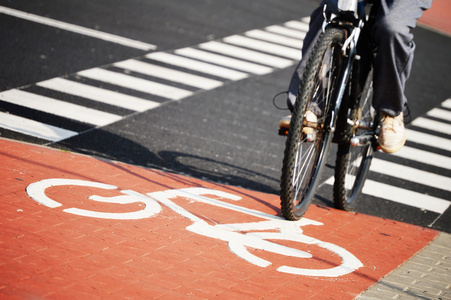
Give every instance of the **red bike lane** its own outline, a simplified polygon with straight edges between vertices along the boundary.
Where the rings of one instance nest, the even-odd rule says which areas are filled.
[[[431,8],[424,12],[422,16],[419,20],[419,23],[429,28],[434,30],[445,34],[451,36],[451,20],[450,16],[451,10],[451,0],[433,0],[433,4],[432,4]]]
[[[312,205],[301,222],[284,221],[280,216],[278,196],[207,182],[170,173],[119,163],[7,140],[0,140],[1,174],[0,229],[0,299],[40,298],[44,299],[147,298],[287,298],[296,297],[322,299],[328,298],[352,299],[402,264],[431,242],[438,235],[436,231],[394,221]]]
[[[212,298],[278,298],[353,299],[413,256],[438,236],[436,231],[394,221],[311,205],[303,221],[296,223],[281,220],[278,196],[217,184],[169,173],[6,140],[0,139],[0,183],[0,299],[37,299]],[[451,2],[447,0],[434,0],[434,5],[418,22],[450,35],[451,29],[448,14]]]

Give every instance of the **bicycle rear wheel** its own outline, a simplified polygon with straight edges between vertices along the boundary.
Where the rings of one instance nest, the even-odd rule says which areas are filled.
[[[363,144],[356,146],[351,146],[350,142],[339,145],[336,160],[334,188],[334,202],[336,207],[348,211],[353,211],[358,205],[361,191],[363,187],[370,167],[373,154],[373,148],[372,141],[374,133],[373,131],[375,113],[372,104],[373,87],[372,83],[373,75],[372,69],[368,75],[360,98],[358,107],[352,110],[351,119],[357,122],[358,125],[353,128],[352,132],[354,136],[363,138]]]
[[[305,213],[315,194],[322,168],[326,160],[333,135],[326,124],[330,120],[329,115],[335,100],[335,93],[338,89],[340,69],[342,64],[341,45],[345,36],[341,29],[331,28],[320,36],[309,58],[300,86],[290,125],[285,147],[281,181],[281,204],[283,216],[289,220],[298,220]],[[304,124],[304,116],[307,109],[313,112],[317,117],[317,124]],[[306,134],[305,126],[312,132]]]

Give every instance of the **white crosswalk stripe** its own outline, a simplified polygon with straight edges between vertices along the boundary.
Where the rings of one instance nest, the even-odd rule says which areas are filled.
[[[291,47],[296,48],[302,48],[302,43],[301,41],[297,39],[284,36],[266,31],[262,30],[252,30],[250,31],[245,33],[246,36],[278,44],[280,44]]]
[[[201,60],[233,69],[258,75],[262,75],[267,74],[273,71],[273,69],[267,66],[259,65],[261,64],[252,63],[237,59],[228,57],[221,55],[208,52],[192,48],[185,48],[174,51],[175,53],[192,58]]]
[[[67,130],[46,124],[22,117],[0,112],[0,127],[10,130],[23,133],[31,136],[47,140],[54,142],[72,137],[79,133],[73,131]]]
[[[80,83],[61,78],[54,78],[46,81],[39,82],[35,85],[65,93],[82,97],[96,101],[136,111],[143,111],[157,107],[159,105],[157,102],[149,101],[128,95]]]
[[[256,50],[292,59],[293,60],[300,60],[301,56],[301,53],[299,49],[289,47],[280,45],[275,45],[275,44],[246,37],[238,35],[232,35],[234,36],[227,37],[223,39],[224,42]]]
[[[150,81],[135,77],[124,74],[103,69],[99,68],[95,68],[79,72],[77,74],[88,78],[100,81],[135,90],[159,96],[166,97],[170,99],[177,100],[190,96],[192,92],[182,89],[159,83]]]
[[[396,177],[416,183],[442,189],[451,192],[451,178],[407,166],[399,164],[376,158],[374,158],[370,168],[372,172],[376,172],[381,174],[385,174],[389,172],[390,176]]]
[[[181,83],[192,86],[202,89],[213,89],[221,86],[223,82],[183,72],[143,62],[136,60],[130,59],[132,60],[128,60],[116,63],[113,65],[125,69],[144,74],[165,79],[168,80]]]
[[[120,120],[121,117],[113,114],[107,113],[66,102],[35,94],[19,90],[15,89],[0,93],[0,100],[14,104],[31,108],[40,111],[68,118],[82,122],[92,124],[98,126],[103,126]]]
[[[146,55],[146,59],[147,58],[168,64],[203,73],[230,80],[240,80],[248,77],[248,74],[227,68],[222,67],[214,65],[204,62],[168,53],[161,52],[157,52]]]
[[[451,129],[448,123],[451,122],[451,113],[445,109],[451,109],[451,105],[450,99],[443,101],[441,108],[435,108],[425,113],[425,117],[419,117],[412,122],[413,127],[418,129],[406,129],[407,141],[448,152],[448,156],[420,149],[409,145],[405,146],[398,152],[391,154],[391,157],[395,157],[403,160],[398,163],[378,157],[373,159],[370,169],[370,173],[376,173],[412,183],[441,191],[451,192],[451,178],[446,176],[427,171],[430,167],[451,170],[451,157],[449,154],[451,151]],[[394,186],[390,179],[385,182],[378,182],[367,178],[362,193],[371,196],[401,204],[436,213],[441,214],[448,210],[451,204],[451,199],[442,199],[437,197],[414,191],[398,186]],[[409,162],[416,163],[424,166],[424,170],[416,167],[409,166]],[[333,176],[324,182],[328,185],[333,185],[334,180]],[[430,117],[443,120],[443,122],[427,118]],[[430,133],[418,131],[425,129]],[[443,137],[445,134],[448,138]]]
[[[300,34],[298,30],[292,29],[282,26],[276,25],[272,25],[274,26],[269,26],[265,28],[267,31],[278,34],[283,35],[297,39],[298,39]],[[306,33],[301,33],[301,38],[305,38]]]
[[[240,80],[250,76],[267,74],[278,68],[284,68],[292,65],[300,59],[300,50],[308,20],[300,21],[295,20],[282,25],[270,26],[261,30],[252,30],[243,34],[227,37],[220,41],[211,41],[200,45],[176,50],[172,53],[164,52],[149,53],[142,58],[121,61],[105,67],[84,70],[70,76],[49,79],[35,84],[41,91],[37,94],[27,88],[1,92],[0,100],[8,103],[97,127],[120,121],[123,117],[114,113],[98,110],[100,103],[111,107],[122,108],[135,113],[157,108],[163,101],[178,100],[191,96],[196,90],[209,90],[222,86],[227,80]],[[65,128],[58,128],[52,125],[11,115],[0,122],[0,127],[12,131],[54,142],[82,133]],[[79,97],[91,101],[94,108],[84,107],[76,104],[76,99],[68,102],[67,97]]]
[[[444,120],[450,120],[451,118],[451,112],[445,110],[443,109],[435,108],[433,109],[427,113],[427,116],[433,117]]]
[[[444,108],[451,109],[451,99],[447,99],[447,100],[443,102],[441,106]]]
[[[431,196],[388,184],[367,179],[361,193],[382,199],[417,208],[422,210],[426,210],[440,214],[442,214],[450,207],[451,203],[450,201]],[[371,167],[371,171],[375,171],[375,169],[383,174],[387,174],[387,170],[390,170],[390,175],[405,179],[403,175],[393,173],[391,169],[379,169],[384,165],[384,162],[379,161],[376,163],[377,167],[373,169],[373,164]],[[334,182],[333,176],[324,183],[332,186]],[[399,167],[395,167],[396,171],[399,171]]]
[[[307,32],[309,28],[309,24],[310,18],[308,17],[304,17],[306,18],[303,18],[299,21],[295,20],[284,23],[284,26],[298,30],[302,31]]]
[[[362,191],[365,194],[371,195],[376,197],[406,205],[415,207],[424,210],[426,210],[441,214],[447,210],[451,203],[450,201],[427,195],[391,185],[378,182],[371,180],[366,181]]]
[[[244,49],[243,48],[225,44],[220,42],[212,41],[213,42],[204,43],[199,45],[200,48],[226,55],[253,62],[278,68],[284,68],[292,65],[292,61],[262,53],[257,51]]]
[[[419,162],[423,162],[429,165],[441,168],[451,169],[451,157],[447,156],[440,155],[432,152],[414,148],[408,146],[404,146],[400,151],[392,154],[394,156],[405,158],[410,160]]]
[[[88,128],[105,126],[118,121],[129,114],[157,108],[166,101],[178,101],[192,95],[198,91],[215,89],[230,81],[242,80],[254,75],[263,75],[296,64],[301,57],[302,43],[308,29],[309,17],[259,29],[252,30],[195,46],[164,52],[150,53],[142,57],[113,63],[112,65],[84,70],[68,76],[54,78],[36,83],[33,90],[27,87],[0,92],[0,100],[9,104],[52,115],[82,124],[81,129],[72,124],[66,128],[60,128],[62,122],[55,122],[56,126],[18,115],[0,112],[0,128],[52,142],[56,142],[73,137],[84,132]],[[451,138],[451,99],[446,99],[440,107],[433,109],[412,122],[412,127],[406,131],[408,141],[412,143],[393,155],[390,161],[378,157],[373,159],[370,173],[388,176],[440,191],[451,192],[451,178],[417,167],[419,165],[451,171]],[[449,209],[450,199],[441,199],[435,196],[408,190],[400,186],[396,186],[388,179],[385,183],[368,179],[362,192],[365,194],[440,214]],[[78,100],[91,103],[93,108],[75,104]],[[333,177],[324,183],[333,185]],[[437,153],[424,150],[429,148],[436,149]],[[122,109],[122,113],[116,114],[116,109]],[[406,165],[406,161],[416,166]]]
[[[415,120],[411,123],[415,126],[422,127],[422,128],[434,131],[440,132],[445,134],[449,134],[451,131],[451,125],[442,122],[431,120],[424,118],[421,117]]]
[[[407,140],[413,142],[424,145],[448,151],[451,149],[451,140],[433,135],[424,133],[417,131],[406,129],[406,136]]]
[[[104,126],[121,120],[127,112],[118,115],[107,111],[116,111],[114,107],[132,112],[142,112],[159,107],[164,101],[179,100],[190,96],[198,90],[210,90],[220,87],[227,81],[241,80],[253,75],[267,74],[277,69],[285,68],[298,62],[301,56],[301,47],[308,19],[290,21],[281,25],[276,25],[231,36],[218,41],[212,41],[195,46],[176,50],[172,52],[158,52],[150,53],[141,58],[131,59],[114,63],[109,66],[84,70],[68,76],[49,79],[35,84],[40,90],[25,88],[0,92],[0,100],[18,106],[86,124],[78,130],[62,128],[17,116],[10,115],[0,122],[0,127],[12,131],[54,142],[74,136],[86,130],[86,126]],[[84,107],[77,104],[78,100],[90,101],[92,108]]]

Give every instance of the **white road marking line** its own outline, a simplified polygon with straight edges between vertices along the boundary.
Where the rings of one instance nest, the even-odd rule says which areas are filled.
[[[424,210],[432,211],[441,214],[445,212],[451,204],[449,201],[435,197],[430,196],[370,180],[366,180],[362,193],[395,202],[415,207]],[[369,171],[389,175],[397,178],[447,191],[451,191],[451,178],[410,167],[390,162],[380,159],[374,158]],[[430,165],[442,168],[451,169],[451,158],[430,152],[405,146],[400,151],[391,155],[393,155]],[[408,140],[446,150],[451,149],[451,142],[447,139],[407,129],[406,134]],[[419,117],[420,121],[416,124],[436,130],[442,123]],[[334,179],[332,176],[324,184],[333,185]],[[430,122],[434,124],[427,124]]]
[[[123,117],[116,115],[92,109],[82,106],[62,101],[39,95],[19,90],[14,89],[0,93],[0,100],[51,114],[82,122],[99,126],[103,126],[120,120]]]
[[[73,131],[67,130],[50,125],[42,123],[36,121],[13,115],[1,112],[0,113],[0,127],[16,132],[54,142],[69,138],[78,134],[78,133]]]
[[[303,43],[301,39],[297,39],[286,37],[280,35],[257,29],[258,30],[252,30],[244,33],[246,36],[266,41],[275,43],[294,48],[301,49],[303,45]]]
[[[433,131],[446,134],[451,134],[451,125],[442,122],[431,120],[421,117],[420,117],[416,119],[411,123],[412,125],[427,129]]]
[[[401,188],[378,182],[371,180],[366,180],[361,193],[368,195],[398,203],[437,213],[442,214],[446,211],[451,204],[451,202],[446,200],[431,196],[416,192]],[[334,177],[330,177],[324,184],[333,185],[334,181]]]
[[[301,21],[297,21],[295,20],[284,23],[284,26],[298,30],[301,30],[307,32],[309,29],[309,17],[305,18],[304,17]]]
[[[363,188],[362,193],[374,196],[387,200],[418,208],[424,210],[430,211],[442,214],[447,210],[451,203],[450,201],[445,200],[420,193],[415,192],[397,187],[370,180],[367,180]]]
[[[154,45],[111,34],[72,24],[28,13],[6,7],[0,6],[0,13],[2,13],[34,22],[57,28],[73,32],[79,34],[88,36],[104,40],[110,42],[146,51],[151,50],[155,50],[157,47]]]
[[[124,69],[160,78],[166,79],[171,81],[180,83],[207,90],[216,88],[223,85],[223,83],[219,81],[183,72],[159,66],[143,62],[136,60],[131,59],[116,63],[113,65]]]
[[[441,105],[443,107],[449,109],[451,109],[451,99],[448,99],[444,101]]]
[[[260,75],[267,74],[273,71],[272,68],[252,63],[247,62],[240,60],[223,56],[192,48],[185,48],[174,51],[175,53],[204,61],[220,65],[247,72]]]
[[[145,57],[158,61],[196,71],[231,80],[240,80],[248,77],[248,74],[234,70],[214,65],[207,63],[184,57],[172,54],[161,52],[156,52],[145,55]]]
[[[394,177],[424,185],[444,190],[451,192],[451,178],[429,172],[406,166],[401,165],[396,163],[389,162],[381,159],[373,158],[370,169],[370,171],[375,172],[382,174],[386,174]]]
[[[304,31],[300,31],[295,29],[291,29],[283,26],[277,25],[272,25],[274,26],[269,26],[265,28],[265,30],[270,32],[286,36],[299,39],[304,39],[306,35],[306,32]]]
[[[227,37],[223,39],[224,42],[240,46],[257,50],[268,53],[274,54],[292,59],[293,60],[299,61],[301,57],[301,50],[293,48],[262,41],[247,37],[238,35],[232,35],[234,36]]]
[[[199,45],[200,48],[226,55],[253,62],[274,67],[280,68],[284,68],[289,66],[293,64],[293,61],[255,51],[242,48],[214,41],[205,43]]]
[[[76,73],[81,76],[104,82],[105,82],[124,87],[151,94],[164,97],[170,99],[175,100],[179,100],[186,97],[192,95],[192,92],[182,89],[146,80],[119,73],[106,70],[99,68],[95,68]]]
[[[451,112],[448,111],[443,109],[438,108],[434,108],[426,113],[427,116],[434,117],[440,119],[446,120],[447,121],[451,121]]]
[[[401,150],[395,153],[391,154],[392,155],[423,163],[429,165],[447,169],[451,169],[451,158],[441,155],[426,151],[413,148],[412,147],[404,146]]]
[[[142,112],[159,106],[159,103],[153,101],[147,100],[116,92],[92,86],[60,78],[54,78],[49,80],[38,82],[36,85],[46,88],[77,96],[104,103],[136,111]]]
[[[293,21],[287,24],[293,29],[274,26],[267,27],[268,31],[279,32],[284,36],[262,31],[263,35],[257,33],[258,39],[240,36],[229,37],[228,42],[233,45],[221,44],[228,47],[219,51],[234,56],[241,56],[240,52],[245,52],[245,58],[254,60],[257,54],[259,62],[276,66],[282,68],[293,64],[284,58],[299,61],[302,41],[293,39],[286,36],[302,37],[302,22]],[[162,53],[151,53],[146,55],[147,58],[188,69],[230,80],[239,80],[249,77],[249,73],[262,75],[274,71],[270,67],[191,48],[175,50],[176,54]],[[121,119],[120,116],[82,107],[85,112],[82,117],[73,113],[80,111],[78,106],[71,103],[19,90],[11,90],[1,94],[0,99],[27,107],[63,117],[99,126],[106,125]],[[37,86],[99,102],[140,112],[157,107],[160,103],[58,77],[36,83]],[[99,68],[95,68],[79,72],[78,75],[119,86],[171,99],[177,100],[190,96],[193,92]],[[118,67],[204,89],[213,89],[224,84],[220,81],[135,60],[128,60],[114,64]],[[156,49],[154,45],[144,43],[51,19],[0,6],[0,13],[6,14],[27,20],[105,40],[145,50]],[[30,127],[52,128],[52,132],[61,131],[57,135],[36,133],[32,130],[15,128],[23,133],[53,141],[59,140],[79,134],[43,124],[41,125],[23,125]],[[18,117],[9,117],[8,120],[21,120],[19,123],[34,124],[34,121]],[[248,49],[243,49],[235,46],[240,46]],[[259,52],[253,51],[249,49],[259,50]],[[278,57],[270,55],[275,53]],[[227,51],[233,49],[231,53]]]
[[[406,135],[407,141],[409,141],[429,146],[436,148],[442,149],[447,151],[451,151],[451,140],[449,139],[443,138],[433,135],[420,132],[408,129],[406,129]]]

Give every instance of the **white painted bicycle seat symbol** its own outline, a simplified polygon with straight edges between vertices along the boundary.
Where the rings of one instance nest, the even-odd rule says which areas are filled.
[[[226,202],[206,197],[212,196],[235,201],[241,200],[240,196],[220,191],[203,188],[186,188],[148,193],[144,195],[130,190],[121,190],[122,195],[113,197],[104,197],[93,195],[88,198],[95,201],[119,204],[126,204],[140,202],[144,204],[144,209],[134,212],[121,213],[99,212],[73,208],[63,209],[64,212],[88,217],[110,219],[141,219],[151,217],[161,212],[161,204],[193,222],[186,230],[208,237],[228,242],[229,249],[237,256],[259,267],[267,267],[272,263],[249,252],[249,248],[262,250],[281,255],[297,258],[313,258],[310,253],[276,243],[271,241],[278,240],[284,240],[319,246],[336,254],[342,259],[341,265],[326,269],[310,269],[287,266],[281,266],[276,269],[280,272],[301,275],[323,277],[337,277],[351,273],[364,265],[355,256],[345,249],[334,244],[321,241],[315,238],[304,235],[301,227],[309,225],[322,225],[322,223],[304,218],[298,221],[288,221],[279,217]],[[265,220],[258,222],[210,225],[204,220],[196,216],[171,200],[178,197],[219,207],[258,217]],[[112,190],[117,189],[116,186],[95,182],[67,179],[46,179],[29,185],[26,190],[28,195],[36,201],[51,208],[60,207],[62,204],[48,197],[45,192],[47,188],[54,186],[65,186],[70,185],[91,187]]]

